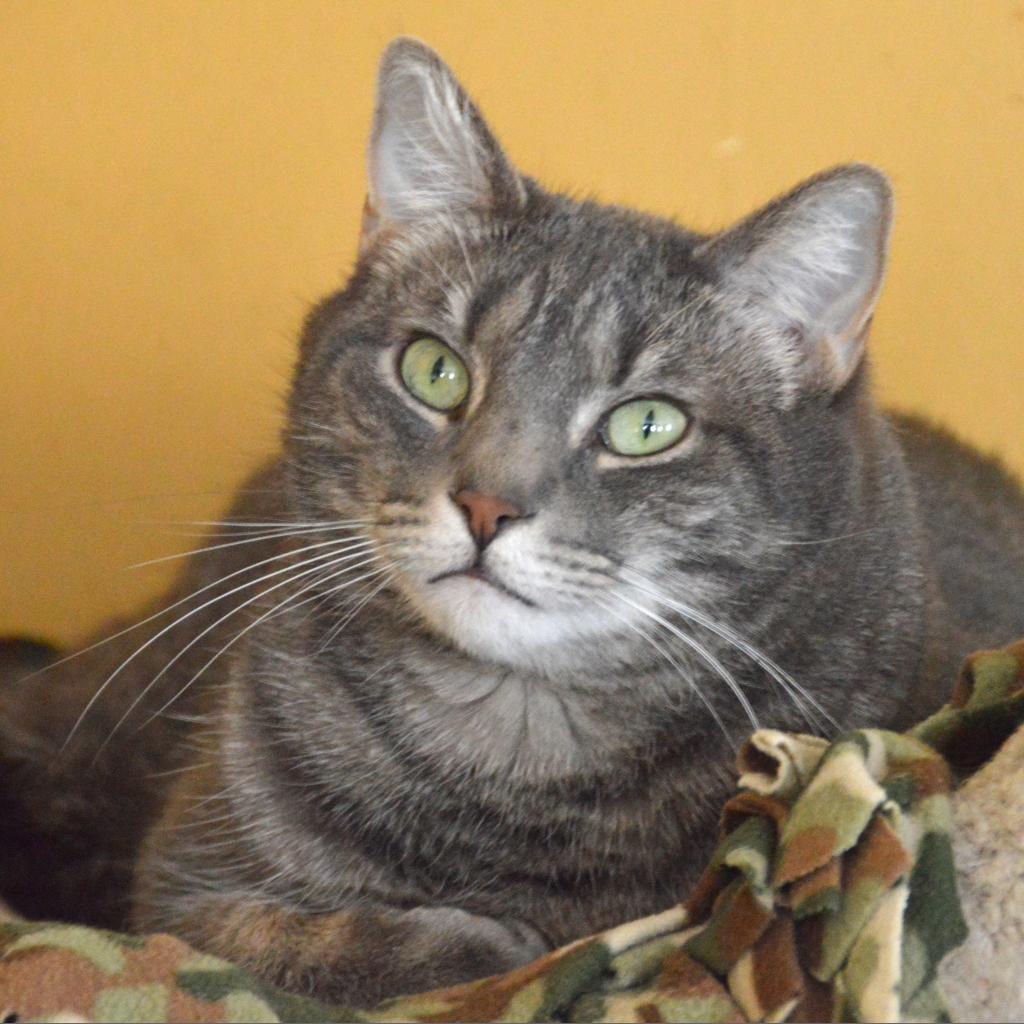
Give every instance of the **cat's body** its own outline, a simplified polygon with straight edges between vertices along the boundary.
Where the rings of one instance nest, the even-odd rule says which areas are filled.
[[[882,274],[889,196],[878,173],[857,167],[817,179],[728,234],[707,240],[657,220],[550,195],[514,173],[437,58],[406,42],[386,59],[371,166],[374,184],[364,257],[349,287],[313,313],[304,336],[282,459],[255,479],[229,519],[292,525],[291,532],[198,555],[179,594],[209,588],[179,611],[225,596],[152,640],[95,703],[61,756],[54,754],[100,681],[146,639],[135,633],[0,693],[6,760],[21,780],[0,799],[30,837],[65,836],[65,849],[88,849],[69,892],[32,893],[30,857],[8,854],[28,911],[56,914],[95,876],[100,899],[81,899],[79,917],[171,931],[288,986],[355,1003],[507,969],[557,944],[677,902],[702,866],[738,743],[751,721],[779,728],[906,724],[937,706],[965,652],[1024,632],[1024,495],[1002,470],[921,423],[889,420],[873,406],[861,349]],[[472,369],[473,386],[451,417],[420,407],[403,359],[423,334],[447,339]],[[686,413],[686,435],[643,458],[618,452],[607,412],[651,394]],[[656,397],[633,444],[647,443],[657,413],[672,424]],[[429,121],[430,139],[394,130]],[[412,151],[444,171],[402,162]],[[212,544],[245,539],[230,525]],[[131,908],[108,896],[132,888]],[[450,368],[438,357],[431,386]]]

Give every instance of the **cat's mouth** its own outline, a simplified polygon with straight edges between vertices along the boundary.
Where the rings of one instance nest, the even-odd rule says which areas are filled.
[[[455,578],[463,578],[476,581],[490,587],[530,608],[535,608],[537,604],[514,590],[503,582],[492,572],[478,562],[468,567],[443,572],[429,579],[428,583],[432,584]]]

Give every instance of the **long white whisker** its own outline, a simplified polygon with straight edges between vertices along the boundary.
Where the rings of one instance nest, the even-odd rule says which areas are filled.
[[[606,602],[598,601],[600,605],[628,628],[649,642],[669,663],[679,674],[688,686],[703,703],[716,722],[728,742],[732,742],[732,738],[729,733],[717,710],[698,686],[670,652],[658,641],[648,633],[642,630],[624,616],[619,614],[615,608]],[[622,600],[621,596],[613,593],[614,596]]]
[[[297,530],[287,529],[270,532],[261,533],[241,539],[225,542],[159,557],[130,565],[126,568],[131,569],[140,568],[178,559],[219,550],[231,547],[263,541],[324,532],[330,529],[334,532],[350,532],[359,531],[359,527],[346,527],[318,527],[304,528]]]
[[[114,670],[101,685],[87,703],[78,717],[61,748],[65,750],[85,718],[112,680],[135,658],[171,629],[212,604],[231,596],[239,591],[296,568],[296,566],[286,566],[285,568],[259,577],[211,599],[170,623],[137,649]],[[284,555],[274,556],[252,566],[248,566],[208,585],[141,621],[123,630],[48,667],[52,667],[104,644],[159,617],[212,587],[217,586],[234,576],[250,571],[262,564],[317,548],[351,542],[351,537],[322,542]],[[338,551],[330,551],[315,559],[333,557]],[[357,543],[368,544],[373,542],[366,541]],[[303,560],[299,566],[309,563]]]
[[[754,728],[759,728],[759,722],[752,706],[735,678],[715,656],[701,644],[680,630],[670,622],[651,610],[643,607],[620,594],[615,594],[619,599],[636,610],[657,622],[678,638],[714,669],[727,684],[741,706]]]
[[[644,585],[643,578],[627,570],[633,579],[629,582],[637,589],[664,603],[697,624],[704,627],[748,656],[774,679],[790,697],[804,716],[813,727],[820,728],[821,723],[816,721],[801,704],[800,697],[818,714],[831,729],[838,731],[838,723],[805,688],[780,666],[730,627],[716,621],[694,608]]]
[[[211,767],[218,763],[215,761],[206,761],[202,762],[191,763],[174,768],[150,773],[147,777],[149,779],[156,779],[169,777],[187,772]]]
[[[94,760],[98,758],[125,721],[159,681],[183,655],[224,621],[266,595],[309,575],[320,572],[327,567],[343,563],[366,554],[365,546],[373,542],[366,541],[361,545],[364,549],[337,559],[338,552],[334,551],[306,560],[297,567],[290,566],[262,578],[259,582],[310,563],[333,559],[326,565],[316,565],[288,576],[282,581],[237,605],[204,629],[169,660],[135,698],[115,725],[94,756]],[[314,581],[314,587],[320,581]],[[352,548],[345,548],[346,553]],[[370,560],[376,557],[371,554]]]
[[[225,527],[243,529],[257,529],[318,527],[360,525],[368,525],[371,520],[359,519],[350,519],[342,520],[338,519],[319,521],[295,521],[286,519],[271,521],[235,520],[161,521],[153,522],[148,525],[179,526],[194,526],[212,528]]]
[[[322,604],[330,600],[334,592],[334,588],[329,588],[322,593],[316,594],[306,601],[301,602],[301,605],[313,605],[303,618],[302,622],[308,622],[310,617],[315,611],[317,605]],[[333,563],[328,563],[320,568],[320,575],[312,578],[310,589],[335,577],[337,573],[333,572]],[[388,542],[378,547],[382,548],[394,547],[396,542]],[[344,571],[350,571],[364,563],[358,563],[354,566],[350,566]],[[379,554],[375,550],[374,555]],[[282,604],[282,610],[286,610]]]
[[[301,602],[293,603],[296,597],[322,584],[326,580],[318,579],[302,588],[296,593],[289,596],[249,624],[222,647],[190,678],[186,684],[159,709],[150,716],[135,732],[140,731],[166,711],[213,663],[241,638],[272,615],[282,611],[286,605],[292,610],[321,595],[316,595]],[[376,569],[355,579],[331,589],[338,591],[361,581],[387,571],[385,567]],[[376,555],[354,565],[350,566],[332,575],[337,577],[376,560]],[[110,736],[104,745],[110,740]]]
[[[348,624],[369,601],[373,599],[394,577],[393,572],[389,572],[381,582],[372,588],[367,595],[360,599],[355,605],[330,632],[318,650],[318,654],[322,653],[329,648]],[[328,594],[334,593],[332,589]]]
[[[109,643],[163,616],[205,592],[224,583],[229,580],[266,564],[344,540],[352,539],[345,537],[322,542],[275,555],[243,567],[213,581],[161,608],[156,612],[106,637],[61,658],[21,678],[19,682],[28,681]]]
[[[670,599],[678,611],[722,638],[753,660],[781,686],[811,726],[824,732],[839,731],[839,725],[829,713],[792,675],[730,627],[714,621],[697,610]],[[817,720],[815,714],[821,717]]]

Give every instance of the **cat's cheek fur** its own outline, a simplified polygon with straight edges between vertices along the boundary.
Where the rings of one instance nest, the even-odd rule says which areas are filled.
[[[447,493],[447,488],[442,487],[428,500],[419,506],[416,525],[402,526],[394,536],[386,535],[385,540],[398,544],[393,560],[398,570],[398,578],[404,592],[411,597],[429,588],[433,579],[446,573],[470,566],[476,557],[476,547],[466,527],[465,519]]]

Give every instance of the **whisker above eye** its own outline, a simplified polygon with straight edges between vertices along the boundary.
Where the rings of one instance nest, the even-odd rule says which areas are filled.
[[[661,335],[686,315],[689,310],[687,306],[683,306],[674,310],[666,316],[660,321],[649,331],[641,344],[638,348],[639,351],[644,351],[654,343],[659,340]]]

